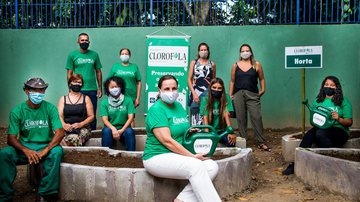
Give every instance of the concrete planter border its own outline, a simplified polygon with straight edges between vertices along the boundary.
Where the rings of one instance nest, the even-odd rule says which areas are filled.
[[[62,163],[60,173],[60,198],[63,200],[102,201],[127,201],[131,202],[144,201],[150,202],[154,201],[172,201],[176,196],[187,183],[187,180],[172,180],[154,177],[150,175],[142,168],[106,168]],[[225,159],[218,160],[219,168],[219,173],[214,182],[220,196],[224,197],[244,189],[248,186],[251,181],[252,149],[227,148],[218,148],[214,154],[231,154],[235,155]],[[141,158],[142,154],[140,151],[132,152],[120,151],[102,147],[64,147],[65,152],[74,150],[79,151],[90,151],[99,150],[108,151],[110,155],[118,155],[131,156]]]
[[[294,133],[286,135],[282,137],[282,154],[285,162],[294,162],[295,158],[295,149],[299,146],[302,139],[288,139],[294,136],[303,134],[300,132],[296,132],[298,133]],[[351,138],[353,139],[349,139],[344,145],[343,148],[351,148],[360,149],[360,138]],[[350,132],[353,133],[360,133],[360,129],[350,129]]]
[[[360,174],[360,162],[351,161],[332,157],[325,155],[327,154],[336,152],[337,153],[351,155],[360,155],[360,149],[342,149],[338,148],[318,149],[311,149],[297,148],[295,154],[295,174],[304,182],[312,186],[324,188],[332,192],[341,194],[351,199],[356,200],[360,200],[360,182],[359,178]]]

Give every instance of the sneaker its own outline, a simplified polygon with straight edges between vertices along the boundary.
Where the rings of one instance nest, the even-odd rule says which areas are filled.
[[[283,175],[289,175],[294,174],[294,163],[290,163],[288,167],[283,171],[282,172]]]

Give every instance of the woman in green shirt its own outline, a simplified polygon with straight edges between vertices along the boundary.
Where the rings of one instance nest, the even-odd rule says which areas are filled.
[[[117,63],[113,65],[109,73],[108,77],[115,76],[121,77],[125,82],[126,86],[126,95],[131,98],[135,107],[137,107],[140,105],[141,85],[141,75],[137,65],[133,63],[130,62],[131,52],[128,48],[122,48],[119,53],[120,63]],[[133,120],[132,127],[135,127],[135,123]]]
[[[234,110],[232,104],[230,97],[226,94],[223,80],[220,78],[213,78],[209,86],[210,92],[208,96],[201,99],[200,108],[200,115],[202,115],[204,120],[203,120],[205,125],[212,125],[216,130],[219,134],[226,130],[226,127],[231,127],[230,116],[229,112]],[[229,147],[234,147],[236,142],[236,134],[229,134],[228,136],[224,136],[220,141],[220,142],[225,144]]]
[[[310,148],[315,143],[318,147],[323,148],[340,147],[346,143],[349,138],[350,134],[349,127],[353,124],[352,115],[352,108],[351,104],[348,99],[343,96],[342,88],[340,82],[338,78],[334,76],[327,76],[323,81],[318,95],[313,103],[315,107],[321,106],[328,109],[332,111],[332,119],[336,121],[334,123],[331,127],[324,129],[314,127],[309,130],[304,136],[299,146],[303,148]],[[291,163],[283,172],[284,175],[289,175],[294,173],[294,163]]]
[[[159,94],[159,98],[149,110],[146,119],[146,124],[147,138],[145,148],[143,155],[143,163],[146,170],[154,176],[173,179],[186,179],[190,182],[176,198],[174,201],[209,201],[216,202],[221,200],[212,182],[218,171],[218,167],[217,163],[203,156],[207,154],[193,154],[182,146],[183,140],[183,135],[190,126],[185,109],[176,100],[178,96],[178,83],[175,77],[170,75],[166,75],[161,77],[158,83]]]
[[[104,84],[105,93],[108,97],[108,99],[104,99],[101,104],[100,109],[100,115],[104,123],[104,127],[102,131],[102,146],[107,147],[111,147],[114,140],[116,141],[120,140],[121,142],[125,143],[125,147],[127,151],[135,151],[135,135],[133,130],[130,125],[133,120],[135,112],[135,108],[131,99],[125,95],[125,83],[123,79],[116,76],[114,76],[107,79]]]

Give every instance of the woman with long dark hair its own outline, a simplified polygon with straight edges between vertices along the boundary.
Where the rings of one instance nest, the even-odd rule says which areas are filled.
[[[231,127],[230,117],[230,113],[233,109],[232,103],[230,97],[226,94],[223,80],[220,78],[216,78],[211,81],[209,86],[210,92],[208,93],[208,97],[202,98],[200,106],[200,113],[203,117],[205,125],[212,125],[219,134],[226,130],[227,127]],[[234,134],[230,134],[219,141],[227,145],[227,146],[234,147],[236,142],[236,137]]]
[[[320,89],[315,101],[313,102],[313,106],[316,107],[320,106],[331,110],[332,118],[336,122],[330,127],[325,129],[319,128],[315,126],[308,131],[304,136],[299,146],[299,147],[306,148],[312,147],[314,143],[321,148],[340,147],[344,145],[349,138],[350,134],[349,127],[353,124],[352,115],[352,106],[348,99],[343,96],[342,88],[340,82],[338,78],[334,76],[327,76],[323,81],[320,87]],[[283,172],[284,175],[289,175],[294,173],[294,163],[291,163]]]

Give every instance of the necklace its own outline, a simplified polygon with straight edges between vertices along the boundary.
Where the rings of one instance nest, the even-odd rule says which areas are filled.
[[[70,96],[69,95],[71,94],[68,94],[69,102],[72,104],[77,104],[82,96],[81,93],[78,99],[75,103],[72,103]]]

